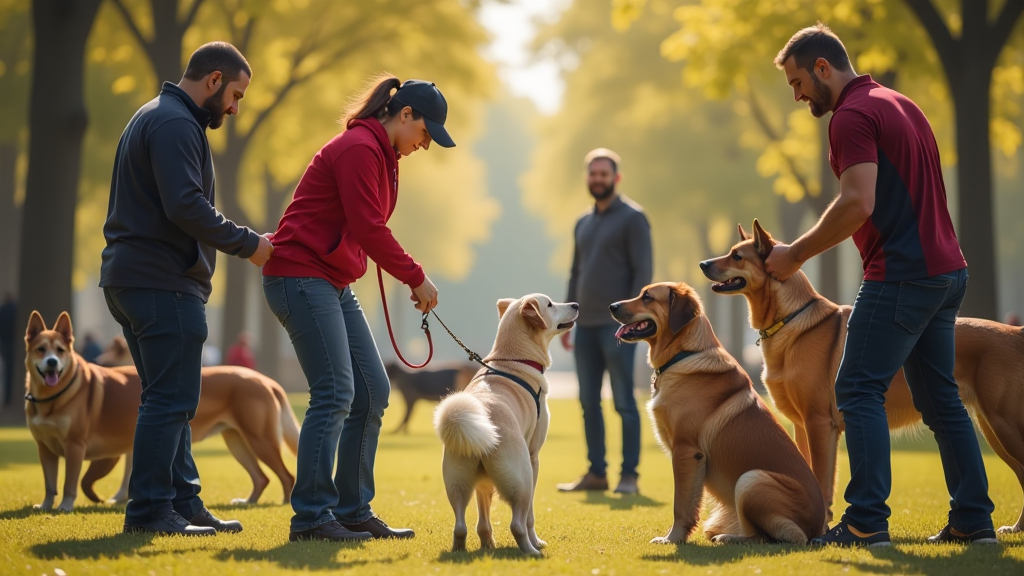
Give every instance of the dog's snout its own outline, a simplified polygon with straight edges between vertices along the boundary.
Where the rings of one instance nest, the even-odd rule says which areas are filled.
[[[706,272],[707,270],[711,265],[711,261],[710,260],[706,260],[699,263],[701,270]]]
[[[51,358],[46,359],[46,363],[49,368],[56,368],[58,365],[58,360],[55,358]]]
[[[579,304],[575,302],[572,302],[570,305],[573,310],[578,310],[579,308]]]
[[[612,304],[609,307],[610,311],[614,313],[615,312],[621,307],[621,303],[617,302]]]

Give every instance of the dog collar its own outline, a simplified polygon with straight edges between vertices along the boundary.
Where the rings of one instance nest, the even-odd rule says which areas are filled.
[[[72,377],[67,385],[58,393],[50,397],[40,400],[34,397],[30,392],[25,394],[24,399],[33,403],[47,403],[55,400],[68,390],[74,382],[77,375],[77,364],[76,366],[75,373],[73,373]]]
[[[535,361],[529,360],[515,359],[505,360],[499,359],[495,359],[490,362],[515,362],[519,363],[524,364],[538,371],[542,374],[546,373],[543,365]]]
[[[758,330],[759,337],[755,344],[760,346],[761,341],[772,337],[799,314],[818,300],[816,297],[808,302],[802,307],[766,329],[762,329]]]
[[[659,376],[672,366],[692,356],[697,354],[702,351],[682,351],[673,356],[668,362],[659,367],[655,371],[655,377]]]

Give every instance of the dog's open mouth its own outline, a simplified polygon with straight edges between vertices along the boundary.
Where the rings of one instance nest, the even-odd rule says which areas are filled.
[[[616,338],[625,341],[639,341],[651,337],[657,332],[657,328],[654,322],[650,320],[645,320],[637,322],[622,325],[615,334]]]
[[[42,370],[37,367],[37,371],[43,379],[46,385],[50,387],[55,386],[58,382],[60,378],[61,373],[55,369],[51,370]]]
[[[715,292],[729,292],[742,289],[746,286],[746,281],[740,277],[735,277],[723,282],[712,283],[712,290]]]
[[[561,323],[557,325],[557,329],[562,330],[570,329],[574,326],[575,322],[576,321],[568,321],[570,322]]]

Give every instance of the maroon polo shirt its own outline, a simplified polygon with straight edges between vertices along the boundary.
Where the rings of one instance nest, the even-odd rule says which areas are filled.
[[[873,81],[869,75],[862,75],[847,84],[838,98],[829,126],[830,164],[837,178],[852,165],[868,162],[878,164],[874,209],[872,215],[852,237],[862,256],[865,280],[889,281],[912,280],[959,270],[967,266],[959,246],[948,210],[937,145],[926,116],[910,99]]]

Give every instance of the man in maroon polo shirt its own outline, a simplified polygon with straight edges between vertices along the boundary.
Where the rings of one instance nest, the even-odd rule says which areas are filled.
[[[930,542],[996,543],[986,472],[972,423],[961,401],[954,378],[954,322],[967,287],[967,268],[948,213],[937,145],[925,115],[910,99],[854,72],[843,43],[826,25],[819,23],[795,33],[774,61],[784,71],[797,101],[806,101],[815,118],[833,111],[829,127],[830,161],[841,191],[813,228],[790,245],[776,244],[766,260],[766,269],[777,281],[785,281],[808,259],[852,236],[863,258],[864,278],[849,321],[844,353],[835,384],[837,404],[844,419],[852,477],[844,495],[849,505],[841,521],[812,544],[850,546],[889,546],[887,499],[891,490],[890,444],[883,397],[898,369],[903,368],[917,409],[937,441],[952,505],[947,524]]]

